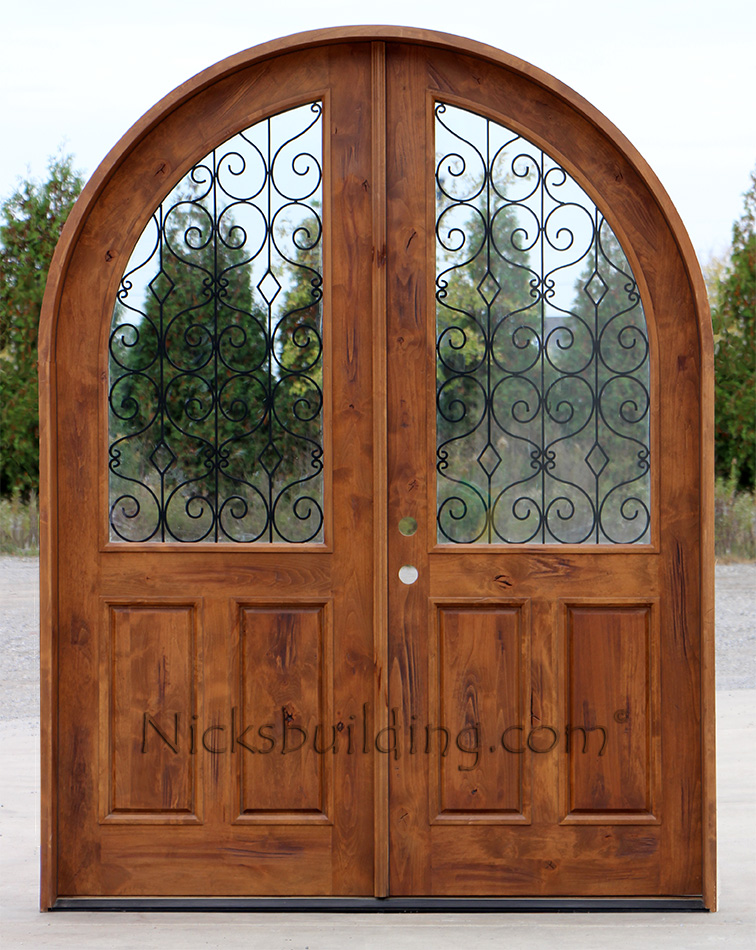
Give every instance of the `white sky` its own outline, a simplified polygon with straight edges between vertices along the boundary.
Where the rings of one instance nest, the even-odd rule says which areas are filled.
[[[20,176],[44,174],[48,157],[64,146],[87,177],[126,130],[166,93],[202,69],[239,50],[301,30],[358,23],[384,23],[432,28],[485,41],[540,67],[578,91],[612,120],[646,158],[677,206],[702,261],[725,250],[756,160],[756,2],[752,0],[555,0],[388,0],[370,5],[338,0],[129,0],[117,4],[94,0],[1,0],[0,100],[3,133],[0,148],[0,198],[9,195]]]

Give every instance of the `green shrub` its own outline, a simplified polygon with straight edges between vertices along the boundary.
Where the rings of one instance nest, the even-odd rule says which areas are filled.
[[[715,557],[730,560],[748,560],[756,558],[756,496],[750,492],[737,492],[737,477],[734,471],[728,479],[717,478],[715,488]]]
[[[39,509],[36,493],[31,492],[28,502],[23,502],[18,491],[9,499],[0,499],[0,554],[35,555],[39,553]]]

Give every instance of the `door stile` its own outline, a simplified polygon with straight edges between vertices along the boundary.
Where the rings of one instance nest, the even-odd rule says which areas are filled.
[[[713,346],[709,335],[701,334],[702,354],[701,380],[702,390],[701,419],[702,432],[701,447],[701,552],[700,570],[701,662],[702,784],[703,805],[702,826],[703,900],[709,911],[716,911],[718,903],[717,862],[716,769],[716,708],[715,649],[714,558],[708,555],[714,548],[714,447]],[[708,312],[707,303],[699,283],[699,305],[704,312]]]
[[[373,168],[370,150],[373,122],[369,99],[372,93],[372,52],[369,44],[358,44],[345,56],[338,48],[331,52],[332,114],[326,133],[332,168],[331,266],[333,297],[331,338],[335,347],[332,363],[333,399],[334,547],[331,571],[337,585],[331,592],[334,599],[334,650],[335,716],[341,723],[358,714],[365,702],[375,704],[375,643],[372,629],[374,606],[375,465],[372,374],[374,324],[371,255],[374,213],[368,187]],[[337,814],[330,843],[333,849],[332,893],[342,896],[369,896],[374,890],[374,851],[373,816],[376,806],[375,757],[358,754],[335,755]]]
[[[57,485],[56,366],[46,346],[39,354],[40,450],[40,755],[41,794],[40,799],[41,861],[40,880],[40,910],[45,911],[57,900],[58,776],[58,684],[59,678],[57,657],[58,605],[57,574],[57,526],[56,511]]]
[[[425,433],[425,399],[421,396],[428,387],[426,330],[427,296],[427,184],[428,124],[423,77],[418,67],[418,49],[392,46],[388,50],[387,216],[390,241],[388,249],[388,369],[389,558],[388,562],[389,608],[390,708],[397,721],[399,737],[406,740],[408,727],[414,724],[421,739],[420,755],[403,745],[397,759],[390,760],[390,866],[392,895],[432,895],[432,880],[428,774],[421,761],[425,726],[430,720],[425,620],[430,594],[427,545],[428,491],[425,475],[426,438],[417,434]],[[410,516],[416,520],[419,528],[413,536],[402,536],[398,529],[399,519]],[[397,575],[404,564],[418,568],[417,582],[405,586]]]
[[[372,261],[373,371],[373,414],[374,556],[373,627],[375,666],[374,688],[374,704],[376,712],[376,729],[388,727],[388,672],[387,506],[387,491],[386,312],[386,65],[385,42],[372,42],[371,48],[372,126],[372,218],[373,236]],[[376,759],[374,779],[375,812],[374,821],[374,897],[387,897],[389,893],[389,820],[388,759],[380,754]]]

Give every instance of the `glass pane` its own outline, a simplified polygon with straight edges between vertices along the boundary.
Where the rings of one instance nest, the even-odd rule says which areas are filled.
[[[546,153],[507,128],[466,110],[440,103],[436,104],[437,534],[440,543],[650,543],[649,409],[649,349],[646,322],[637,285],[620,243],[600,211],[577,183]]]
[[[110,340],[109,441],[111,539],[126,541],[302,542],[323,540],[322,172],[322,103],[314,102],[261,121],[208,153],[179,183],[156,210],[134,250],[116,297]]]

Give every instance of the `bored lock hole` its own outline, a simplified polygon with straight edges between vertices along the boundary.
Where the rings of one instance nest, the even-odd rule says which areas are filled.
[[[400,533],[404,536],[411,536],[415,534],[418,526],[416,520],[411,517],[407,516],[400,519],[398,526]]]
[[[418,577],[418,572],[417,568],[411,565],[405,565],[400,568],[398,573],[400,581],[405,584],[408,585],[415,583]]]

